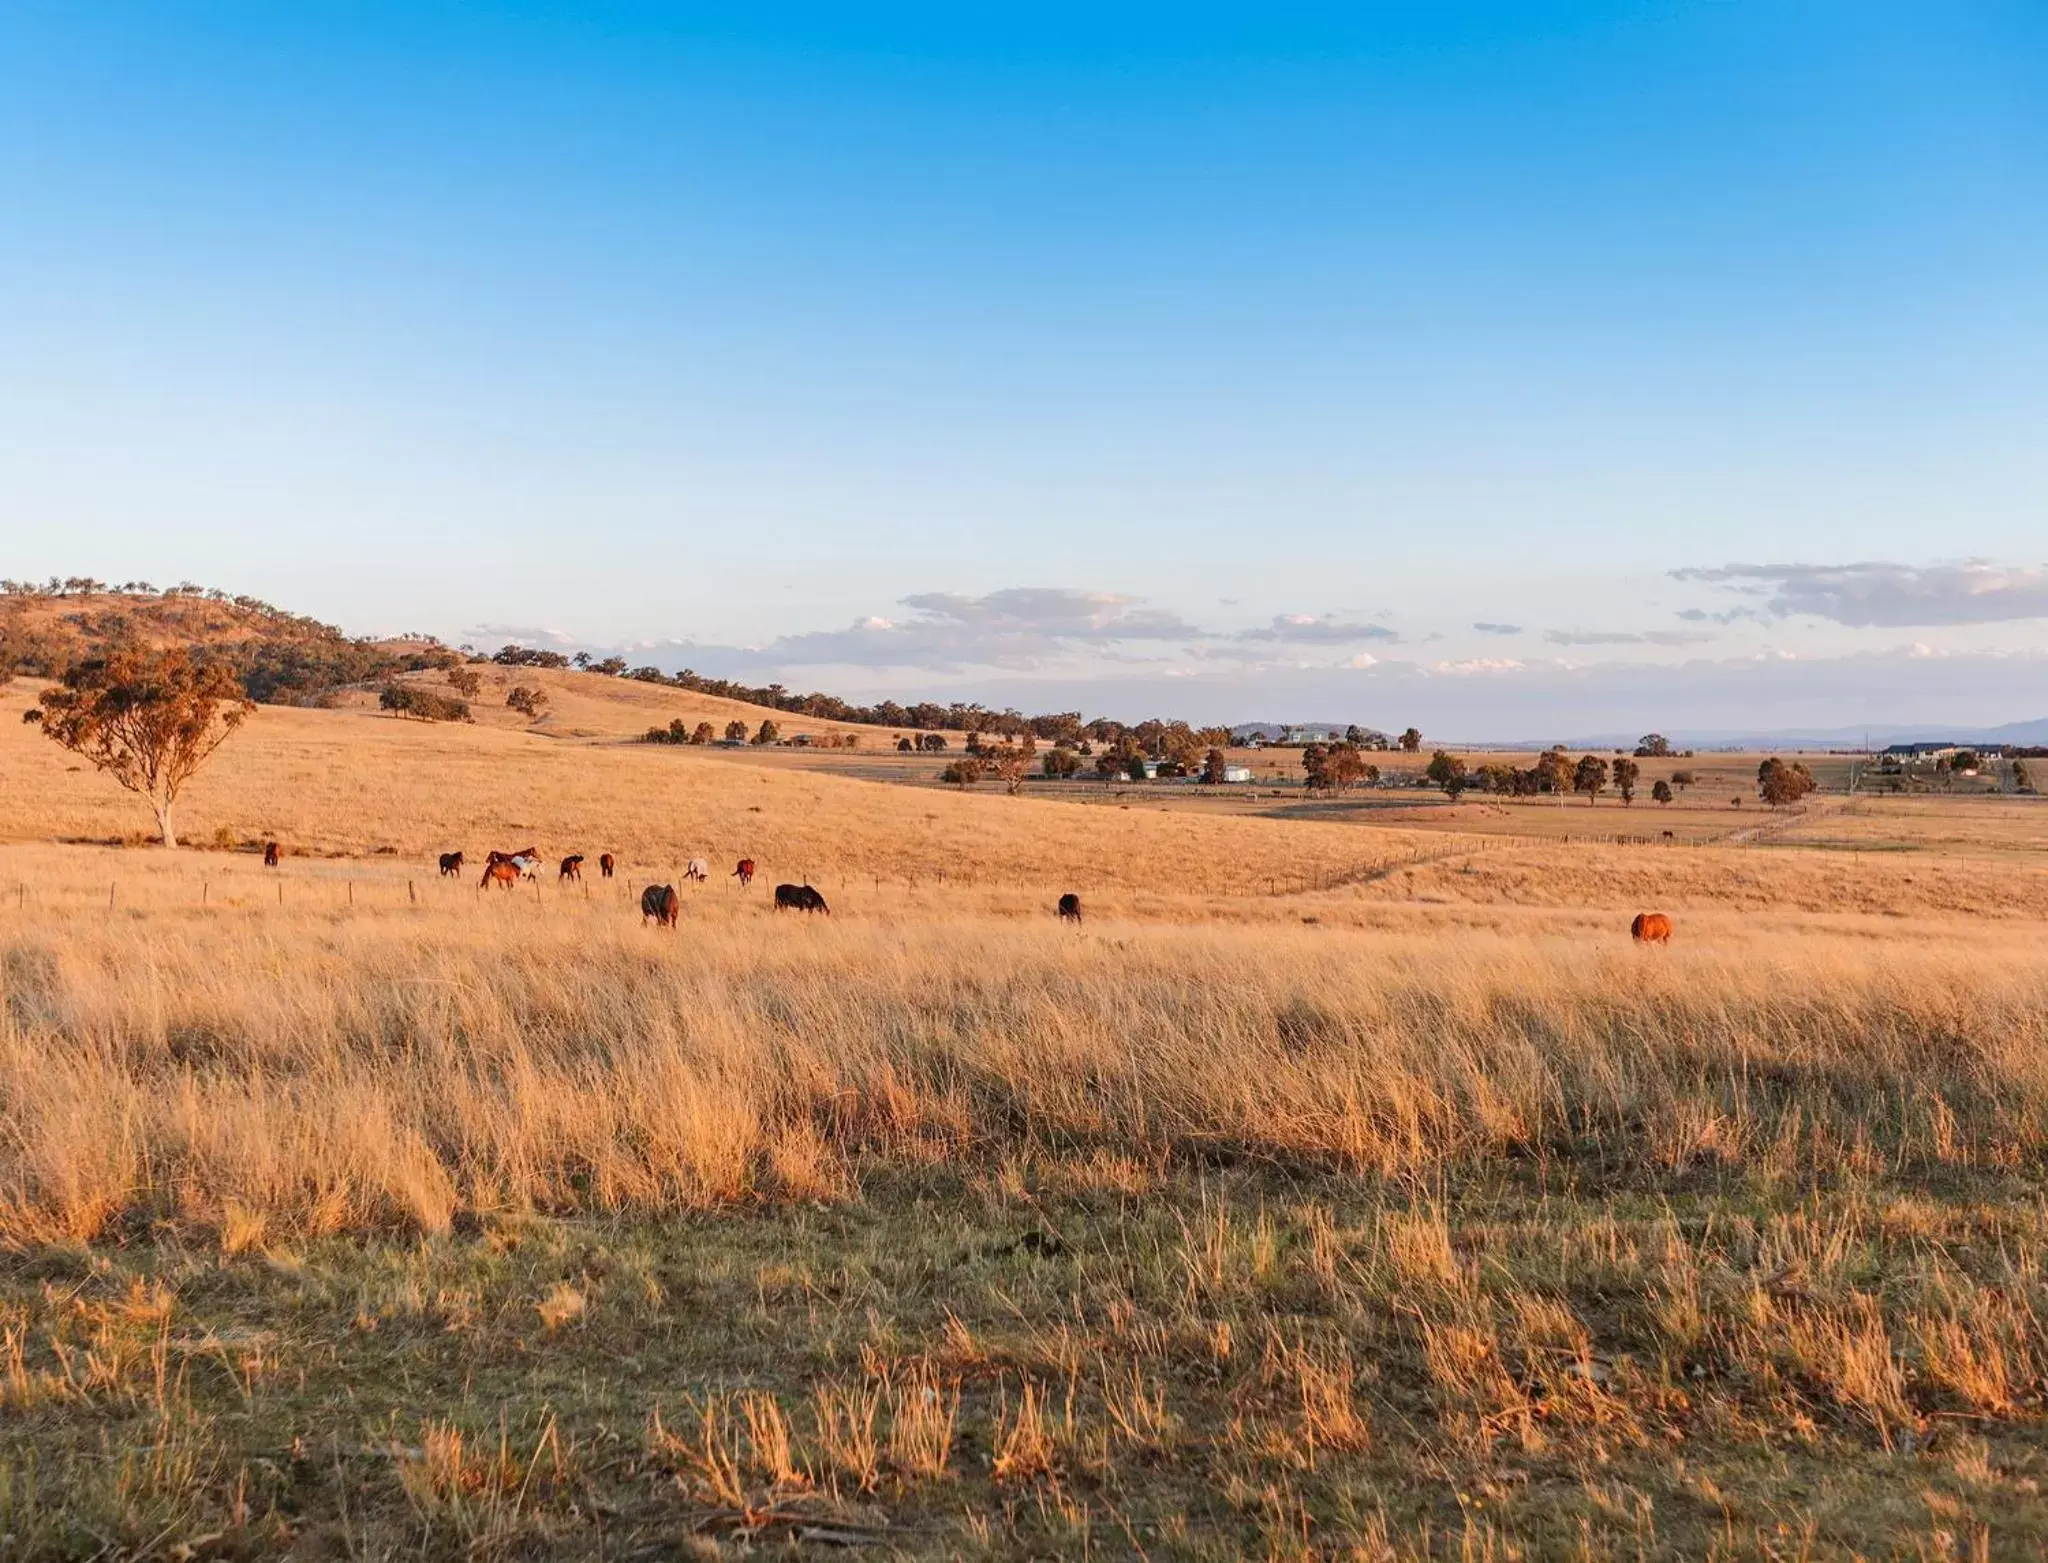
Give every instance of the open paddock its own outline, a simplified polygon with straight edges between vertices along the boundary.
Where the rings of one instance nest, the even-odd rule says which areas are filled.
[[[1384,807],[1269,819],[1168,802],[1094,807],[864,780],[803,759],[552,738],[500,724],[436,729],[357,711],[259,711],[184,802],[185,851],[130,845],[137,805],[11,719],[0,710],[0,1548],[28,1556],[719,1557],[781,1547],[922,1557],[1973,1558],[2029,1554],[2048,1537],[2048,1277],[2048,901],[2031,799],[1825,799],[1698,841],[1586,839],[1658,817],[1647,804]],[[482,854],[536,843],[539,879],[480,891]],[[678,886],[680,927],[647,926],[636,895],[650,881]],[[831,917],[772,912],[778,880],[815,883]],[[554,859],[609,850],[620,877],[558,883]],[[1630,917],[1671,914],[1674,944],[1636,948]],[[724,876],[741,854],[760,864],[751,891]]]

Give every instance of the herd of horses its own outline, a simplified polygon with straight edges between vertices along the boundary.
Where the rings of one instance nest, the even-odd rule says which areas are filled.
[[[509,890],[522,880],[536,880],[545,864],[537,846],[510,852],[495,850],[488,853],[478,887],[480,891],[497,884]],[[643,891],[639,902],[644,924],[650,921],[657,927],[677,928],[680,918],[680,896],[672,884],[649,884]],[[830,908],[822,894],[810,884],[776,884],[772,903],[775,910],[830,914]],[[574,853],[558,860],[557,882],[581,882],[586,854]],[[1055,913],[1062,922],[1082,923],[1082,909],[1079,895],[1070,892],[1059,896]],[[437,864],[442,878],[460,878],[467,860],[464,851],[440,853]],[[750,886],[758,870],[754,858],[740,858],[730,876],[739,880],[742,890]],[[697,856],[685,863],[684,881],[708,882],[710,872],[707,860]],[[616,876],[617,860],[614,854],[606,851],[597,857],[601,876],[607,880]],[[275,867],[276,845],[267,845],[265,862]]]
[[[480,891],[495,885],[510,889],[523,880],[537,879],[545,862],[536,846],[510,852],[495,850],[488,853],[478,885]],[[640,905],[644,921],[672,928],[679,926],[680,898],[673,884],[655,884],[643,889]],[[808,884],[779,884],[774,888],[774,909],[824,913],[831,911],[821,893]],[[574,853],[558,860],[557,882],[582,882],[586,854]],[[459,850],[438,855],[439,872],[443,878],[460,878],[466,863],[465,853]],[[684,881],[708,882],[711,873],[707,860],[697,856],[686,863],[683,874]],[[731,875],[744,889],[751,885],[758,869],[754,859],[741,857]],[[618,862],[614,854],[606,851],[598,856],[599,871],[604,880],[615,877]],[[1078,920],[1078,900],[1070,896],[1062,899],[1061,916],[1067,916],[1066,901],[1074,901]]]
[[[494,884],[510,889],[522,879],[536,879],[544,862],[536,846],[514,852],[490,851],[478,887],[481,891]],[[673,929],[679,926],[680,898],[673,885],[648,885],[641,895],[642,920]],[[829,915],[830,909],[821,893],[811,886],[786,883],[775,886],[772,903],[776,911],[792,910]],[[1669,945],[1675,929],[1671,918],[1664,913],[1638,913],[1629,928],[1635,943]],[[1060,895],[1055,911],[1059,921],[1080,925],[1083,919],[1080,896],[1071,892]],[[585,854],[575,853],[558,860],[558,882],[581,882]],[[465,854],[459,850],[438,855],[440,876],[459,878],[466,864]],[[709,882],[709,864],[696,856],[686,863],[683,876],[686,881]],[[751,885],[757,869],[753,858],[740,858],[731,876],[739,880],[742,890]],[[597,858],[602,878],[614,878],[618,863],[613,852],[603,852]],[[279,867],[281,852],[279,842],[265,842],[263,860],[268,867]]]

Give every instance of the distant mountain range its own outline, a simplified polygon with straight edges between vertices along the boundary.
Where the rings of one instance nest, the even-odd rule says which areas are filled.
[[[1881,749],[1894,743],[1933,742],[1993,746],[2008,744],[2023,746],[2048,745],[2048,717],[1996,725],[1900,724],[1811,729],[1739,730],[1687,730],[1674,728],[1666,734],[1675,746],[1688,748],[1791,749]],[[1571,747],[1609,747],[1633,745],[1641,735],[1617,733],[1587,735],[1567,741]]]
[[[1900,742],[1934,742],[1992,746],[2008,744],[2024,746],[2048,745],[2048,717],[1990,726],[1949,726],[1930,724],[1878,725],[1816,729],[1739,730],[1670,728],[1665,734],[1675,748],[1764,750],[1827,749],[1881,748]],[[1572,749],[1608,749],[1634,746],[1643,734],[1619,731],[1512,741],[1490,740],[1455,740],[1461,745],[1508,749],[1541,749],[1561,741]],[[1257,722],[1234,725],[1230,730],[1236,739],[1257,734],[1273,740],[1287,727],[1322,727],[1341,735],[1348,724],[1343,722],[1297,723]],[[1425,735],[1425,747],[1448,741]]]

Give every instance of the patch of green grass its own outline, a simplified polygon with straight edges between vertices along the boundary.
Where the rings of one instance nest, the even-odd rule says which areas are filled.
[[[768,1545],[910,1557],[2014,1557],[2048,1544],[2048,1456],[2038,1436],[2047,1356],[2040,1191],[2017,1172],[1960,1173],[1938,1192],[1863,1180],[1805,1189],[1705,1173],[1615,1191],[1544,1167],[1417,1191],[1372,1180],[1058,1162],[1014,1165],[984,1179],[939,1172],[871,1176],[856,1200],[647,1223],[506,1216],[436,1241],[329,1239],[228,1256],[165,1233],[127,1247],[22,1249],[0,1260],[0,1552],[23,1557],[711,1557]]]

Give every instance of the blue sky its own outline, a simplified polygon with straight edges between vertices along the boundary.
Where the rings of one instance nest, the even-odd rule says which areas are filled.
[[[484,643],[522,634],[795,685],[1235,719],[1297,714],[1424,726],[1448,735],[2037,717],[2048,701],[2048,8],[2018,1],[1180,6],[60,4],[13,0],[0,33],[0,574],[196,580],[260,594],[366,632],[418,628]]]

